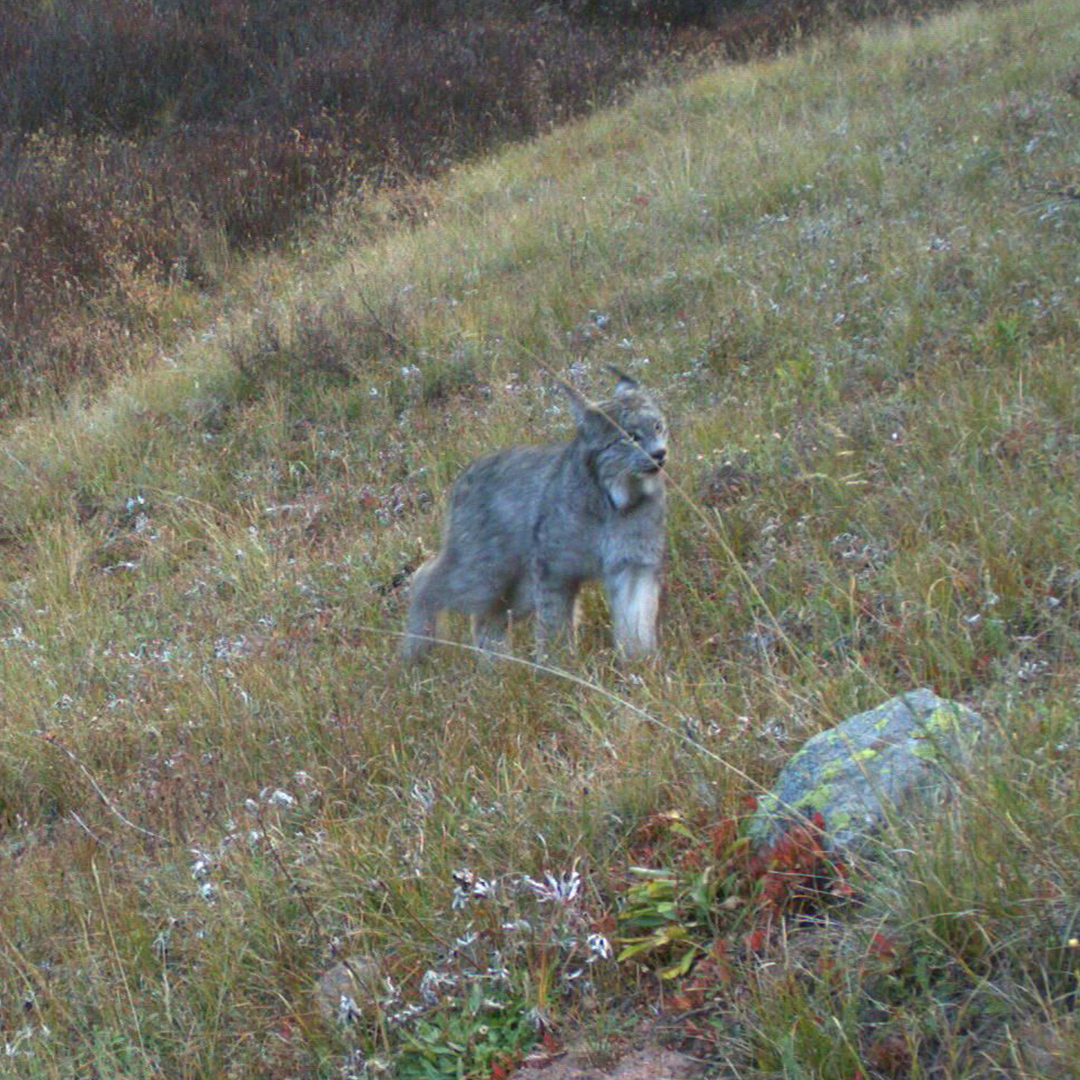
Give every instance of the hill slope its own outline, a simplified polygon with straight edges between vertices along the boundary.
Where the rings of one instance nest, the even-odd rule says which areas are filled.
[[[1077,867],[1080,518],[1076,260],[1080,205],[1042,189],[1077,167],[1077,4],[1043,0],[818,41],[784,60],[731,67],[664,89],[417,190],[413,226],[371,220],[330,223],[308,276],[268,262],[258,299],[93,406],[14,427],[0,445],[0,801],[6,902],[0,915],[0,1001],[14,1076],[342,1076],[343,1061],[396,1053],[411,1036],[480,1072],[526,1039],[524,1015],[612,1035],[614,1006],[636,983],[629,965],[593,964],[591,989],[561,986],[587,927],[611,931],[629,862],[682,857],[654,815],[677,809],[693,833],[735,813],[807,735],[896,691],[924,685],[980,707],[999,735],[960,815],[910,839],[917,861],[873,871],[867,916],[855,916],[826,968],[773,939],[734,957],[710,1050],[745,1076],[928,1075],[1049,1074],[1023,1057],[1039,1038],[1064,1060],[1079,1038],[1066,1016],[1075,992]],[[576,675],[599,689],[509,664],[490,670],[450,647],[417,673],[395,662],[407,571],[437,543],[440,501],[459,467],[482,450],[567,430],[546,366],[600,395],[609,361],[662,391],[674,429],[674,501],[661,663],[628,673],[613,667],[599,597],[591,597]],[[447,995],[429,1030],[385,1019],[420,1000],[420,980],[473,928],[489,943],[511,916],[529,917],[532,937],[469,963],[506,965],[507,977],[479,983],[497,1011]],[[336,954],[369,957],[397,991],[346,1033],[319,1018],[310,987]],[[509,878],[574,868],[584,881],[572,916],[509,888]],[[499,907],[450,910],[457,867],[507,885]],[[866,965],[871,934],[885,925],[909,960]],[[740,928],[715,909],[693,933],[704,943]],[[426,1075],[415,1051],[400,1075]]]

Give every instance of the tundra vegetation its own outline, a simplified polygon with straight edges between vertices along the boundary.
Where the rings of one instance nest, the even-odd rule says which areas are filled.
[[[397,191],[392,214],[402,221],[425,215],[413,183],[508,139],[524,139],[617,98],[632,84],[692,57],[749,55],[836,17],[859,18],[897,6],[909,15],[949,0],[845,0],[837,9],[805,0],[784,0],[762,7],[708,0],[391,0],[325,0],[318,4],[268,0],[4,0],[0,35],[0,417],[46,407],[144,364],[205,315],[208,295],[234,304],[238,270],[251,252],[288,244],[295,265],[314,253],[305,240],[309,219],[336,212],[355,215],[373,189]]]
[[[410,188],[405,221],[399,191],[329,214],[291,249],[250,257],[214,300],[188,300],[186,329],[158,356],[84,400],[7,422],[0,438],[0,1023],[6,1074],[16,1077],[339,1077],[390,1068],[402,1076],[498,1076],[573,1033],[610,1055],[650,1016],[723,1077],[1067,1077],[1080,1049],[1074,1009],[1080,960],[1080,723],[1080,456],[1077,259],[1080,206],[1066,193],[1080,163],[1080,21],[1075,0],[963,7],[916,25],[865,26],[818,37],[789,52],[642,89],[620,105]],[[444,649],[435,670],[404,669],[396,659],[409,572],[436,549],[445,492],[466,463],[497,448],[570,431],[566,408],[538,361],[599,397],[612,362],[658,392],[673,430],[667,566],[659,661],[617,666],[599,593],[587,593],[580,651],[566,677]],[[925,686],[980,711],[987,738],[954,806],[895,826],[878,857],[827,869],[812,829],[757,858],[738,839],[749,806],[805,738],[900,691]],[[313,989],[346,961],[364,977],[332,1016]]]
[[[395,214],[405,219],[424,212],[409,196],[409,182],[505,139],[528,137],[608,101],[660,60],[708,50],[744,50],[814,20],[795,5],[728,18],[728,6],[689,0],[565,0],[543,5],[526,0],[330,0],[317,4],[266,0],[5,0],[0,33],[0,416],[46,406],[77,386],[90,387],[147,359],[132,347],[140,339],[168,337],[200,317],[192,303],[229,286],[246,253],[286,241],[303,254],[303,223],[313,215],[354,211],[373,187],[400,190]],[[852,11],[882,6],[890,0],[852,0]]]

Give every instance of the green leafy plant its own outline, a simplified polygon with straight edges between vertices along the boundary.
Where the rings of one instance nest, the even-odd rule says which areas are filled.
[[[676,957],[659,970],[660,977],[672,979],[684,974],[689,970],[695,958],[703,950],[700,940],[706,936],[711,924],[711,911],[718,887],[714,867],[689,875],[670,870],[633,867],[630,872],[639,880],[627,890],[626,906],[620,916],[620,922],[632,931],[647,931],[622,938],[623,947],[617,957],[620,962],[652,953]]]
[[[680,865],[657,868],[633,866],[629,871],[635,881],[627,888],[618,921],[627,933],[620,939],[623,946],[617,958],[620,963],[634,958],[653,960],[661,964],[657,974],[666,979],[674,979],[687,973],[716,929],[716,904],[718,895],[736,884],[714,857],[708,839],[691,829],[679,813],[655,815],[648,827],[654,830],[658,827],[674,845],[672,853],[680,856]]]
[[[537,1027],[528,1020],[523,1000],[511,994],[487,991],[479,984],[474,984],[458,1008],[443,1010],[415,1023],[402,1033],[404,1048],[396,1063],[396,1075],[404,1080],[468,1080],[473,1077],[490,1078],[500,1070],[507,1072],[533,1044],[538,1036]]]

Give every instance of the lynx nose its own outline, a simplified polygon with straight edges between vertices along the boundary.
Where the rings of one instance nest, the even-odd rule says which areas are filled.
[[[662,466],[665,462],[667,454],[666,449],[662,448],[651,453],[651,458],[655,461],[658,466]]]

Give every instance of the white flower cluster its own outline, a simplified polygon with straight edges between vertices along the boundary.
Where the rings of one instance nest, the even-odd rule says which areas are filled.
[[[549,905],[559,913],[556,919],[546,917],[533,922],[516,913],[500,922],[499,927],[505,937],[492,954],[495,962],[479,974],[484,978],[501,978],[508,981],[510,974],[503,961],[506,955],[523,948],[540,933],[547,935],[547,945],[556,944],[567,961],[562,973],[564,987],[581,980],[592,964],[613,959],[613,949],[607,937],[597,932],[582,933],[588,923],[587,914],[579,907],[582,896],[582,877],[575,867],[560,873],[547,872],[539,879],[524,875],[509,877],[506,881],[512,888],[497,890],[496,884],[466,869],[453,871],[454,888],[451,905],[454,911],[497,898],[499,903],[506,906],[516,894],[527,896],[539,905]],[[437,988],[457,985],[454,977],[431,970],[427,974],[420,990],[425,999],[438,997]],[[472,948],[480,937],[470,930],[454,943],[454,953],[460,954]]]
[[[484,899],[488,897],[492,888],[491,882],[477,876],[467,869],[455,870],[451,875],[455,885],[452,901],[452,908],[456,910],[466,907],[471,901]]]
[[[546,872],[543,883],[527,876],[521,878],[522,884],[533,891],[541,903],[557,903],[565,906],[574,902],[579,895],[581,883],[580,873],[573,869],[556,876]]]

